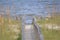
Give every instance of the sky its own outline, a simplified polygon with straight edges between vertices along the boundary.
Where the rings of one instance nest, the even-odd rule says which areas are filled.
[[[2,12],[3,11],[4,13],[6,13],[7,6],[9,6],[11,15],[12,14],[16,13],[16,14],[40,14],[40,15],[47,15],[48,12],[50,12],[50,13],[53,12],[53,8],[52,5],[55,5],[55,10],[56,12],[60,12],[60,0],[0,0],[0,12]],[[48,9],[46,7],[48,7],[47,5],[49,5],[49,8]],[[1,7],[3,7],[3,9]],[[4,10],[3,9],[4,9]]]

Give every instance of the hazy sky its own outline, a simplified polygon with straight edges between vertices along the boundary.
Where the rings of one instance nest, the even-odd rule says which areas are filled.
[[[0,13],[1,11],[5,12],[8,5],[10,8],[10,13],[13,14],[13,13],[20,14],[37,14],[44,15],[42,14],[46,15],[48,13],[47,10],[46,6],[47,8],[48,6],[46,5],[49,5],[49,11],[50,9],[49,13],[50,12],[54,11],[53,10],[52,6],[53,4],[57,6],[55,6],[56,8],[56,12],[60,12],[60,0],[0,0]],[[2,6],[4,9],[3,11],[1,8]]]

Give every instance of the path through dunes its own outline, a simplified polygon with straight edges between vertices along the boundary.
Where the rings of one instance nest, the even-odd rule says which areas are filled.
[[[40,40],[40,34],[38,32],[37,28],[33,25],[25,25],[25,26],[22,33],[22,40]]]

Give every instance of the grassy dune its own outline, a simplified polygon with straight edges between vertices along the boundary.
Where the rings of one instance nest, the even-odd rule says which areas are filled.
[[[44,40],[60,40],[60,30],[52,30],[44,28],[42,28],[42,32],[44,36]]]
[[[60,26],[60,16],[58,17],[59,16],[52,18],[51,18],[47,20],[43,19],[37,21],[38,24],[43,26],[42,27],[41,29],[44,36],[44,40],[60,40],[60,30],[48,29],[45,27],[45,24],[55,24],[59,26]]]
[[[3,23],[0,22],[0,40],[19,40],[20,39],[21,40],[21,22],[17,20],[11,20],[11,18],[9,23],[8,19],[3,19]]]

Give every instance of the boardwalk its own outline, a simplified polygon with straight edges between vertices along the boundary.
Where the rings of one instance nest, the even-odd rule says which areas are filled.
[[[40,40],[40,39],[37,29],[33,26],[35,25],[25,25],[24,31],[23,34],[23,40]]]
[[[40,28],[39,28],[37,24],[36,26],[36,19],[34,17],[30,16],[26,19],[23,17],[22,20],[22,40],[43,40],[43,38]],[[26,16],[25,15],[25,17],[26,17]],[[27,21],[27,22],[26,23],[26,21]]]

